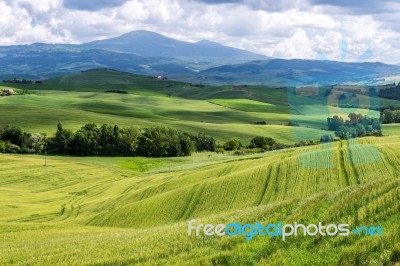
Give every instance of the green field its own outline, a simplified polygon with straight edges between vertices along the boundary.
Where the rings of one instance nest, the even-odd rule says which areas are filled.
[[[379,112],[362,109],[330,107],[321,104],[321,97],[292,99],[288,107],[288,97],[285,89],[260,86],[247,86],[193,87],[186,83],[167,80],[163,82],[152,77],[133,75],[128,73],[109,70],[97,70],[48,80],[41,84],[30,85],[10,84],[18,89],[27,91],[28,94],[0,98],[0,112],[5,115],[0,116],[0,127],[10,124],[20,127],[28,132],[54,134],[57,122],[61,120],[65,128],[76,130],[85,124],[93,122],[99,124],[107,123],[122,126],[146,127],[164,125],[183,130],[192,133],[205,132],[215,137],[220,143],[232,137],[238,137],[245,143],[255,136],[270,136],[282,143],[289,144],[308,139],[317,140],[323,135],[332,133],[326,131],[326,118],[337,114],[345,116],[349,113],[358,111],[373,117],[379,116]],[[287,127],[288,122],[296,122],[300,127]],[[126,91],[127,94],[105,92],[111,90]],[[382,103],[396,105],[396,101],[382,100]],[[259,122],[265,122],[267,125],[255,125]]]
[[[354,142],[337,142],[329,149],[319,146],[294,149],[244,157],[225,155],[214,155],[210,158],[207,153],[196,154],[192,157],[170,159],[49,157],[45,167],[43,156],[0,155],[1,189],[0,204],[0,264],[127,264],[140,263],[152,265],[161,264],[246,264],[258,263],[268,265],[324,265],[328,264],[349,265],[362,261],[365,265],[388,264],[398,261],[400,255],[399,222],[400,216],[399,137],[367,138]],[[187,232],[187,221],[193,217],[204,223],[255,222],[259,220],[312,223],[317,221],[328,222],[346,222],[353,226],[378,224],[385,229],[384,237],[335,237],[325,238],[297,237],[284,242],[279,239],[256,237],[250,242],[241,237],[188,237]],[[323,161],[325,165],[334,164],[332,168],[310,167],[317,159]]]
[[[0,265],[298,265],[400,265],[400,125],[383,125],[383,137],[370,137],[290,149],[238,156],[231,153],[198,152],[188,157],[166,158],[119,157],[84,157],[0,154]],[[64,128],[75,130],[88,123],[113,124],[123,127],[139,127],[167,126],[195,134],[203,132],[215,137],[220,144],[232,137],[239,137],[245,145],[255,136],[271,137],[281,143],[292,144],[302,140],[318,140],[322,135],[334,133],[325,130],[327,117],[361,111],[369,116],[378,117],[380,112],[365,109],[341,108],[321,104],[325,96],[307,96],[293,102],[285,89],[260,86],[196,86],[176,81],[160,81],[153,78],[109,70],[98,70],[52,79],[36,85],[12,84],[22,95],[0,97],[0,128],[10,124],[32,133],[41,132],[52,136],[56,130],[57,122],[62,121]],[[379,225],[384,228],[384,236],[351,236],[321,237],[299,236],[283,241],[279,238],[257,236],[248,242],[244,237],[187,236],[187,226],[190,219],[197,219],[196,223],[227,224],[237,221],[241,223],[271,222],[302,223],[347,223],[352,227]],[[399,106],[399,101],[381,100],[381,104]],[[297,126],[288,126],[288,122],[295,122]]]

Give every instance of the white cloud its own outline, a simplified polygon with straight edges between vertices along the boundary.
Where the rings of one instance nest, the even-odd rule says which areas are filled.
[[[256,0],[228,1],[218,4],[214,1],[172,0],[168,1],[150,0],[116,0],[111,3],[91,1],[99,5],[92,8],[72,0],[68,0],[68,5],[75,8],[66,8],[61,0],[5,0],[0,3],[0,44],[4,45],[40,42],[58,42],[79,43],[101,38],[113,37],[134,30],[143,29],[155,31],[171,37],[189,41],[196,41],[206,39],[268,55],[286,58],[315,58],[318,52],[324,53],[328,59],[341,60],[337,42],[342,38],[350,38],[347,61],[353,61],[368,48],[374,53],[372,59],[392,63],[400,62],[400,29],[399,25],[400,5],[387,0],[379,15],[375,12],[368,13],[368,6],[354,10],[354,5],[344,6],[337,4],[328,8],[329,0],[312,0],[317,4],[313,5],[301,0],[267,1]]]

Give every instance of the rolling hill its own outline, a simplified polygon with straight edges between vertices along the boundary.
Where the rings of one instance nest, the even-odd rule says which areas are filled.
[[[201,131],[211,134],[220,141],[225,141],[234,135],[246,143],[255,136],[260,135],[270,136],[283,143],[293,143],[303,140],[318,139],[323,135],[334,133],[325,131],[327,118],[336,114],[356,112],[358,108],[327,107],[328,99],[325,92],[332,87],[321,87],[318,95],[307,97],[297,97],[293,90],[250,85],[198,86],[188,83],[171,80],[160,80],[154,77],[139,75],[107,69],[98,69],[46,80],[41,84],[4,84],[27,92],[27,94],[0,98],[0,110],[8,115],[0,117],[0,127],[10,124],[22,127],[29,132],[42,132],[52,135],[59,120],[69,129],[76,130],[88,122],[117,124],[121,126],[147,127],[162,124],[196,134]],[[364,95],[357,95],[358,98],[366,100],[378,106],[400,106],[398,101],[383,99],[369,99]],[[365,110],[372,117],[380,117],[379,111]],[[291,127],[287,126],[290,120],[300,126]],[[391,126],[389,132],[395,132],[398,126]],[[258,121],[266,125],[257,125]]]
[[[213,159],[206,154],[198,154],[193,158],[174,159],[116,158],[112,160],[101,158],[49,157],[45,167],[43,156],[0,155],[1,184],[0,209],[3,215],[0,220],[0,264],[53,264],[62,261],[67,264],[206,264],[327,265],[354,265],[362,261],[365,265],[382,264],[395,264],[400,258],[399,226],[400,194],[398,151],[399,137],[364,138],[358,142],[338,142],[327,149],[321,146],[308,147],[244,157],[234,157],[227,155],[214,155]],[[348,223],[352,226],[378,225],[384,228],[384,237],[361,236],[337,237],[294,237],[285,241],[279,239],[258,236],[247,242],[243,236],[227,237],[187,236],[187,221],[194,218],[200,223],[227,223],[237,221],[244,223],[254,223],[258,221],[315,223],[319,221],[326,223]],[[312,167],[306,162],[316,162],[317,158],[322,163],[317,167]],[[137,165],[148,165],[147,171]]]
[[[187,157],[165,158],[117,157],[83,157],[0,154],[0,264],[34,265],[75,264],[106,265],[159,265],[163,264],[188,265],[394,265],[400,261],[399,221],[400,217],[400,133],[398,124],[384,127],[384,137],[371,137],[248,155],[221,154],[202,152]],[[282,143],[292,144],[302,140],[318,140],[322,135],[334,133],[325,129],[327,116],[358,111],[361,109],[328,106],[331,86],[317,88],[316,94],[307,94],[307,88],[276,88],[264,86],[238,85],[211,86],[158,78],[107,69],[97,69],[45,80],[40,84],[5,83],[22,94],[0,97],[0,129],[8,124],[18,126],[29,132],[43,132],[53,136],[59,119],[65,128],[76,130],[87,123],[107,123],[127,127],[167,126],[193,133],[205,132],[215,137],[220,144],[232,137],[239,137],[245,145],[255,136],[271,137]],[[284,241],[278,238],[257,236],[248,242],[244,236],[227,237],[189,236],[186,229],[191,218],[202,224],[273,222],[298,223],[348,223],[351,227],[380,226],[385,229],[383,236],[358,236],[354,234],[347,237],[297,236]],[[369,98],[370,102],[382,105],[400,106],[399,101]],[[379,111],[362,109],[372,116],[380,116]],[[358,100],[367,95],[353,93]],[[289,126],[294,120],[298,125]]]
[[[130,126],[143,127],[156,126],[162,124],[196,134],[202,131],[212,135],[221,142],[226,140],[234,135],[247,142],[253,137],[259,135],[270,135],[284,143],[293,143],[299,140],[291,137],[293,129],[287,126],[292,114],[288,111],[286,91],[281,89],[275,89],[261,86],[247,87],[224,86],[220,87],[207,86],[201,87],[194,87],[187,83],[170,80],[159,80],[153,77],[136,75],[128,73],[105,69],[84,72],[74,75],[69,75],[45,81],[41,84],[7,84],[23,90],[27,90],[28,94],[0,98],[0,110],[8,114],[0,118],[0,126],[3,127],[8,124],[19,126],[30,132],[42,132],[53,135],[58,120],[69,129],[76,130],[85,124],[90,122],[116,124],[126,127]],[[318,139],[327,132],[318,128],[304,128],[299,135],[302,139]],[[268,125],[255,125],[259,121],[267,121]],[[127,93],[114,93],[123,91]]]
[[[202,78],[212,83],[228,83],[267,84],[271,86],[298,86],[306,84],[330,85],[339,84],[365,84],[376,85],[380,78],[396,74],[400,72],[400,68],[397,66],[384,64],[377,62],[351,63],[328,61],[294,59],[290,60],[278,59],[272,59],[268,60],[256,61],[233,65],[227,65],[211,68],[203,71],[198,75]]]
[[[148,75],[163,75],[188,82],[218,85],[226,84],[235,85],[246,84],[276,86],[320,84],[327,85],[349,83],[376,84],[388,77],[400,74],[400,67],[396,65],[388,65],[376,62],[356,63],[294,59],[290,60],[276,59],[235,48],[224,46],[220,44],[206,40],[195,42],[186,42],[173,39],[150,31],[134,31],[114,38],[94,41],[77,45],[59,44],[44,44],[38,43],[30,45],[10,46],[0,47],[0,78],[5,79],[19,78],[38,79],[60,76],[96,68],[108,68]]]

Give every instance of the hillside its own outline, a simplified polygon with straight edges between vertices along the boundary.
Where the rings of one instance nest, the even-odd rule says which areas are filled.
[[[371,137],[248,155],[217,154],[209,152],[197,153],[188,157],[163,158],[121,157],[82,157],[0,154],[0,251],[0,264],[56,264],[61,261],[66,264],[134,264],[155,265],[166,264],[191,265],[195,264],[216,265],[242,264],[279,265],[353,265],[362,262],[368,265],[393,264],[400,260],[399,224],[400,196],[400,148],[399,125],[394,124],[383,127],[384,137]],[[371,106],[400,106],[398,101],[371,97],[358,92],[360,86],[343,86],[312,88],[274,88],[265,86],[233,85],[214,86],[195,84],[105,69],[98,69],[46,80],[39,84],[7,83],[21,94],[0,97],[0,128],[8,124],[18,126],[29,132],[43,132],[53,136],[59,119],[67,129],[76,130],[87,123],[105,123],[142,128],[163,125],[195,134],[205,132],[221,143],[232,137],[239,137],[245,145],[255,136],[271,137],[281,143],[292,144],[304,140],[319,140],[320,136],[334,133],[326,130],[327,117],[355,112],[362,112],[376,118],[380,116],[379,111],[360,108],[353,103],[365,103],[368,99]],[[382,226],[385,234],[379,237],[351,235],[347,237],[298,237],[285,241],[275,238],[257,236],[248,242],[243,236],[227,237],[187,236],[188,221],[195,218],[198,223],[254,223],[258,222],[347,223],[352,227],[369,226]],[[340,101],[333,89],[344,90],[351,96]],[[331,97],[337,97],[338,103],[350,108],[333,107]]]
[[[206,40],[195,42],[187,42],[170,38],[154,32],[144,31],[134,31],[112,38],[74,45],[68,44],[49,44],[37,43],[29,45],[0,46],[0,79],[11,79],[18,75],[22,78],[41,79],[56,77],[67,74],[76,74],[82,71],[98,68],[110,68],[147,75],[165,75],[189,82],[216,85],[239,85],[244,84],[278,86],[351,84],[379,84],[395,77],[400,73],[400,67],[396,65],[389,65],[377,62],[353,63],[316,60],[286,59],[276,59]]]
[[[128,264],[132,263],[155,264],[171,263],[180,264],[202,264],[254,263],[278,265],[285,264],[296,265],[357,264],[360,260],[367,264],[388,264],[397,262],[400,257],[399,226],[400,194],[399,169],[399,137],[363,138],[356,142],[339,142],[330,147],[317,146],[267,153],[261,156],[235,157],[227,155],[214,155],[212,159],[205,154],[197,154],[194,158],[172,159],[116,158],[112,160],[88,158],[49,157],[45,168],[43,156],[0,155],[2,178],[0,185],[2,191],[0,209],[3,215],[0,221],[0,263],[28,264],[32,262],[48,264],[57,263],[61,259],[68,264],[80,263],[101,264]],[[347,222],[352,226],[369,225],[380,225],[385,229],[383,237],[356,236],[327,238],[297,237],[286,241],[265,237],[256,237],[251,241],[246,241],[244,237],[188,237],[187,232],[187,221],[193,217],[204,223],[255,222],[259,220],[274,222],[282,221],[289,222],[294,221],[307,223],[319,221],[326,223]],[[137,165],[148,166],[146,171]]]
[[[388,65],[376,62],[352,63],[329,61],[293,59],[289,60],[279,59],[272,59],[268,60],[262,60],[233,65],[227,65],[215,67],[202,71],[199,76],[213,83],[225,83],[234,84],[238,83],[259,84],[268,84],[271,86],[288,86],[311,85],[318,84],[319,86],[323,85],[346,84],[361,84],[376,85],[380,77],[384,77],[400,73],[400,67],[393,65]]]
[[[161,124],[192,133],[205,132],[222,142],[234,136],[238,137],[245,143],[255,136],[270,136],[283,143],[289,144],[304,140],[318,140],[322,135],[334,133],[326,131],[326,118],[335,115],[361,111],[371,117],[380,117],[379,111],[353,108],[341,108],[327,105],[329,101],[326,93],[332,87],[320,87],[318,95],[298,96],[292,89],[245,85],[236,86],[228,85],[218,86],[198,85],[172,80],[160,80],[154,77],[134,74],[106,69],[98,69],[46,80],[39,84],[25,84],[9,83],[4,85],[28,92],[27,94],[0,98],[0,110],[8,115],[0,117],[0,127],[11,125],[19,126],[30,133],[41,132],[51,135],[55,132],[57,121],[62,121],[65,127],[75,131],[85,124],[93,122],[99,125],[105,123],[128,127],[147,127]],[[400,106],[400,102],[395,100],[372,98],[362,95],[356,95],[363,102],[370,102],[372,107],[387,106]],[[337,88],[343,90],[360,89],[356,86],[352,87],[342,86]],[[399,127],[390,125],[390,134],[397,132]],[[354,95],[349,100],[340,102],[344,104],[352,104]],[[297,123],[297,127],[287,126],[289,122]],[[256,124],[261,122],[265,125]]]
[[[124,34],[117,37],[103,40],[99,40],[79,45],[84,49],[101,49],[133,54],[145,57],[150,57],[173,58],[182,60],[188,62],[194,62],[214,64],[220,64],[222,63],[231,64],[255,60],[268,59],[268,57],[243,50],[235,48],[224,46],[218,43],[205,40],[197,42],[186,42],[167,37],[157,33],[143,30],[139,30]]]
[[[57,121],[62,121],[64,126],[75,131],[87,123],[93,122],[98,124],[107,123],[126,127],[130,126],[141,127],[156,126],[161,124],[196,134],[200,132],[206,132],[222,142],[234,136],[238,137],[246,143],[253,137],[259,135],[270,135],[283,143],[294,143],[299,140],[291,137],[292,129],[287,126],[291,115],[287,107],[287,98],[285,90],[268,88],[261,86],[244,87],[224,86],[220,87],[206,86],[195,87],[187,83],[170,80],[159,80],[153,77],[136,75],[110,70],[98,70],[85,72],[75,75],[70,75],[44,81],[42,84],[7,84],[23,90],[27,90],[29,94],[0,98],[0,109],[8,114],[0,118],[0,127],[9,124],[19,126],[30,132],[44,132],[50,135],[54,134]],[[305,128],[299,136],[303,139],[317,139],[326,132],[318,128]],[[259,121],[267,121],[268,125],[255,125]],[[30,113],[29,118],[24,114]]]
[[[153,32],[145,31],[135,31],[114,38],[75,45],[69,44],[52,44],[36,43],[29,45],[0,46],[0,78],[5,79],[11,79],[16,75],[21,75],[35,79],[39,79],[74,73],[95,68],[111,68],[138,73],[156,75],[164,74],[173,75],[195,75],[198,71],[223,64],[234,64],[257,60],[268,59],[268,57],[243,50],[225,46],[217,43],[204,40],[195,43],[176,40]]]

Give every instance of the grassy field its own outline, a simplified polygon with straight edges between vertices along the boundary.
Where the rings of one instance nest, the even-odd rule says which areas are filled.
[[[128,265],[132,264],[157,265],[400,265],[400,125],[383,125],[384,137],[372,137],[242,156],[206,152],[196,153],[189,157],[167,158],[117,157],[78,157],[0,154],[0,265]],[[213,136],[221,143],[232,137],[239,137],[245,145],[255,136],[269,136],[282,143],[291,144],[302,140],[319,139],[322,135],[334,133],[325,130],[327,117],[335,115],[347,116],[349,112],[362,112],[368,116],[379,117],[379,112],[364,109],[328,107],[329,99],[322,95],[308,96],[287,93],[285,89],[260,86],[203,86],[168,80],[161,81],[154,78],[109,70],[86,72],[45,81],[41,84],[31,85],[11,84],[18,90],[27,92],[22,95],[0,97],[0,129],[8,124],[18,126],[29,132],[42,132],[53,136],[58,120],[62,121],[64,127],[75,131],[87,123],[105,123],[143,128],[163,125],[193,133],[204,132]],[[352,227],[376,225],[384,228],[384,236],[312,237],[297,236],[287,241],[275,238],[257,236],[249,242],[242,236],[229,237],[187,236],[187,227],[189,219],[198,219],[197,223],[254,223],[258,221],[294,223],[348,223]],[[400,106],[399,101],[381,100],[379,104]],[[288,126],[288,122],[295,122],[299,126]],[[360,96],[361,101],[367,101],[366,96]]]
[[[35,91],[30,94],[4,97],[0,97],[0,112],[8,115],[0,116],[0,128],[8,124],[18,126],[29,132],[39,132],[51,135],[55,132],[57,121],[61,121],[66,128],[76,130],[88,122],[93,122],[98,124],[109,123],[121,126],[147,127],[161,125],[169,126],[196,134],[200,132],[205,132],[213,136],[222,142],[234,136],[238,137],[246,143],[253,137],[259,135],[271,136],[283,143],[293,143],[297,141],[291,136],[292,128],[282,125],[288,123],[291,117],[283,107],[244,99],[232,100],[236,105],[240,103],[253,111],[236,109],[204,100],[194,100],[181,98],[161,96],[149,96],[130,94],[87,92],[43,91]],[[317,139],[326,132],[318,128],[303,128],[300,139]],[[266,121],[269,125],[255,125],[260,121]],[[263,109],[266,105],[268,109]]]
[[[362,138],[356,141],[334,143],[331,147],[316,146],[293,149],[248,156],[196,154],[192,157],[155,159],[143,158],[111,158],[48,157],[46,167],[43,156],[0,155],[0,213],[0,264],[132,264],[137,263],[153,265],[166,264],[201,264],[322,265],[332,264],[343,265],[355,265],[362,261],[366,265],[387,264],[394,263],[400,259],[400,223],[400,188],[399,137]],[[267,237],[256,237],[250,242],[241,237],[196,237],[187,235],[187,221],[193,217],[204,223],[255,222],[259,220],[274,222],[278,221],[312,223],[319,221],[327,223],[347,222],[352,226],[369,225],[379,225],[385,229],[383,237],[330,237],[326,238],[298,237],[285,241]]]
[[[128,73],[109,70],[98,70],[47,80],[42,84],[27,85],[17,84],[7,84],[21,90],[26,90],[28,94],[0,98],[0,112],[7,115],[0,116],[0,127],[10,124],[21,127],[28,132],[38,132],[50,135],[54,134],[57,122],[61,120],[65,128],[76,130],[86,123],[93,122],[99,124],[108,123],[123,126],[147,127],[161,125],[169,126],[192,133],[205,132],[215,137],[221,143],[232,137],[239,137],[243,143],[248,143],[255,135],[268,136],[286,144],[294,143],[301,140],[318,139],[323,135],[332,133],[326,131],[326,118],[335,115],[347,116],[350,112],[359,112],[378,118],[379,112],[362,109],[329,107],[320,103],[327,100],[320,95],[313,97],[299,97],[287,94],[285,89],[260,86],[226,86],[214,87],[210,86],[196,87],[187,83],[168,80],[161,81],[152,77],[133,75]],[[382,104],[399,105],[397,101],[382,100]],[[291,127],[286,126],[291,121],[301,126]],[[395,133],[392,127],[387,127],[387,134]],[[124,91],[128,93],[109,93],[105,91]],[[268,125],[255,125],[261,122]]]

